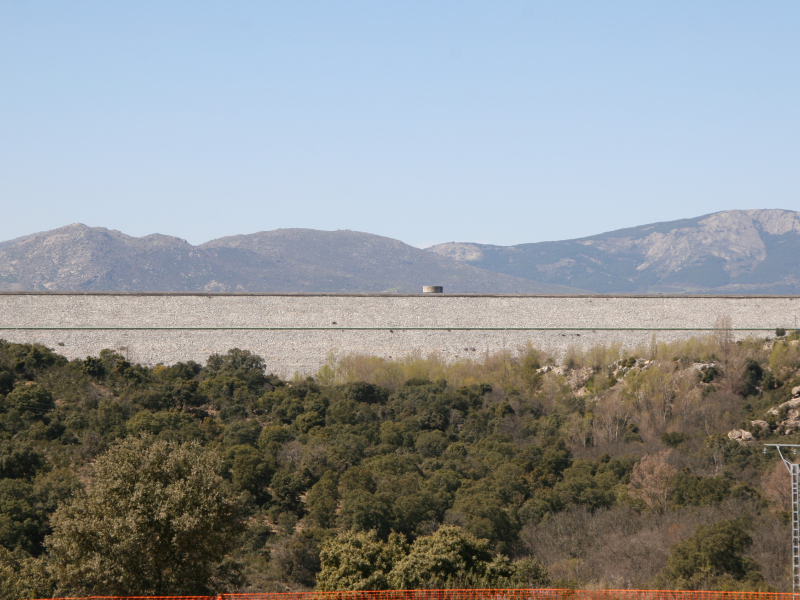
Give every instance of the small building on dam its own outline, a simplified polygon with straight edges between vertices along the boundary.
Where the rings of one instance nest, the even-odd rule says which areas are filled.
[[[152,364],[192,360],[203,363],[211,353],[223,353],[236,346],[264,357],[269,371],[285,376],[298,372],[314,374],[330,354],[371,354],[384,357],[437,354],[449,361],[505,350],[513,351],[531,344],[560,356],[571,346],[583,348],[615,342],[631,348],[656,340],[668,341],[710,333],[722,317],[730,324],[736,337],[767,336],[777,328],[795,329],[800,296],[779,296],[489,295],[471,294],[273,294],[0,292],[0,338],[11,342],[39,342],[70,358],[83,358],[109,347],[137,363]]]

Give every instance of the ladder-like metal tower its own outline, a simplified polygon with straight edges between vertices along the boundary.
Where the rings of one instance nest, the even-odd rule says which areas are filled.
[[[787,468],[791,476],[791,486],[792,518],[791,522],[792,532],[792,571],[793,593],[800,593],[800,465],[794,459],[788,458],[784,455],[783,450],[787,450],[787,456],[790,449],[793,456],[797,456],[800,445],[788,444],[766,444],[765,447],[772,447],[776,448],[780,457]]]

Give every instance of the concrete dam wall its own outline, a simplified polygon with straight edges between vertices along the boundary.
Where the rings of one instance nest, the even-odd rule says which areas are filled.
[[[83,358],[110,347],[134,361],[149,365],[191,360],[203,363],[209,355],[237,347],[249,350],[265,358],[268,370],[281,375],[316,372],[331,352],[337,355],[356,353],[397,358],[412,354],[427,355],[436,353],[449,361],[502,350],[515,350],[529,343],[560,356],[571,346],[584,348],[614,342],[630,348],[650,344],[653,334],[658,341],[670,341],[710,333],[719,317],[728,317],[737,338],[769,335],[777,327],[796,328],[800,297],[776,296],[560,296],[403,294],[258,294],[16,293],[0,293],[0,338],[15,342],[39,342],[70,358]]]

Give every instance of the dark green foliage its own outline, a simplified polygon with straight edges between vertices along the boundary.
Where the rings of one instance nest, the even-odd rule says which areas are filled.
[[[719,372],[715,365],[711,365],[702,367],[699,372],[700,381],[707,384],[711,383],[718,374]]]
[[[674,546],[670,554],[667,565],[662,575],[663,581],[675,589],[722,589],[736,587],[737,583],[745,580],[752,585],[762,581],[758,566],[753,559],[744,556],[744,552],[752,543],[752,539],[748,533],[744,523],[740,520],[729,520],[715,523],[709,526],[699,526],[692,537]]]
[[[314,586],[316,582],[316,577],[321,567],[320,553],[323,542],[330,537],[329,531],[318,528],[309,528],[294,533],[277,544],[272,552],[272,561],[278,569],[283,580],[307,586]]]
[[[0,363],[5,365],[7,369],[16,374],[17,379],[24,380],[32,380],[49,368],[66,365],[67,361],[64,357],[39,344],[15,344],[0,340],[0,352],[2,356]]]
[[[31,480],[45,465],[44,457],[40,454],[29,444],[22,444],[5,441],[0,443],[0,479],[22,479]]]
[[[309,514],[309,518],[315,522],[319,527],[326,528],[331,528],[335,526],[336,512],[339,504],[338,483],[335,471],[328,471],[321,478],[309,491],[307,496],[306,503]]]
[[[746,364],[742,378],[741,389],[739,390],[742,396],[748,396],[756,394],[759,392],[759,385],[764,375],[764,370],[758,362],[750,358]]]
[[[44,528],[43,517],[37,509],[33,485],[26,481],[15,479],[0,480],[0,544],[6,548],[13,550],[21,549],[30,554],[36,554],[40,551],[44,536]]]
[[[704,506],[719,503],[731,494],[731,489],[734,484],[728,477],[703,477],[684,472],[676,475],[673,480],[673,488],[668,501],[674,506]]]
[[[29,382],[28,384],[17,385],[14,389],[7,394],[0,405],[4,409],[8,411],[15,410],[24,415],[42,415],[53,410],[55,406],[51,392],[42,386],[36,383]]]
[[[276,471],[272,478],[270,486],[275,498],[275,506],[280,508],[282,511],[294,513],[301,517],[306,512],[305,505],[301,500],[301,495],[311,486],[310,475],[307,471],[290,470],[282,468]]]
[[[252,402],[269,384],[264,372],[265,366],[263,359],[246,350],[232,349],[225,355],[216,354],[209,357],[205,370],[200,375],[201,379],[199,391],[218,407],[223,407],[230,403]]]
[[[233,459],[230,471],[233,485],[239,490],[249,492],[258,505],[264,505],[271,497],[269,490],[269,486],[276,469],[275,463],[271,456],[266,456],[260,451],[248,445],[238,445],[228,449],[228,455]]]
[[[106,373],[106,369],[103,363],[99,358],[93,357],[87,357],[83,363],[82,368],[83,372],[94,378],[103,378]]]
[[[692,361],[682,358],[655,369],[616,355],[609,366],[592,358],[580,393],[561,375],[540,368],[545,358],[535,351],[507,361],[492,385],[472,382],[452,385],[434,375],[383,385],[361,381],[325,386],[309,378],[284,381],[266,373],[263,359],[239,349],[210,357],[207,367],[191,362],[149,368],[134,364],[113,350],[71,363],[43,347],[0,342],[0,571],[47,596],[54,590],[43,565],[54,557],[44,540],[53,533],[53,513],[68,505],[75,509],[90,467],[124,439],[145,435],[155,444],[195,444],[219,456],[218,482],[240,502],[248,523],[215,574],[238,588],[227,560],[241,561],[254,589],[275,589],[276,579],[301,588],[313,586],[325,557],[324,545],[337,536],[353,556],[339,555],[336,582],[326,575],[324,585],[346,586],[491,585],[541,585],[545,575],[536,561],[525,563],[531,533],[574,511],[584,511],[592,519],[625,507],[657,520],[674,513],[701,514],[736,504],[757,515],[774,509],[773,489],[764,490],[760,479],[775,457],[762,454],[760,445],[733,442],[725,435],[730,427],[749,427],[749,420],[763,418],[774,427],[789,411],[765,412],[791,398],[791,388],[799,383],[794,346],[778,342],[775,361],[742,346],[748,357],[735,363],[704,355],[702,362],[720,364],[695,373]],[[660,449],[675,463],[664,485],[664,513],[649,513],[629,488],[633,468],[643,455]],[[687,557],[672,562],[668,585],[758,587],[753,571],[703,571],[689,576]],[[92,591],[111,590],[107,582],[96,584]],[[469,561],[457,548],[469,548]],[[665,565],[666,549],[656,572]],[[515,380],[503,379],[511,369]]]
[[[661,442],[667,446],[673,448],[678,448],[682,443],[688,439],[688,435],[684,433],[676,432],[664,432],[661,437]]]
[[[5,395],[9,393],[13,390],[15,378],[12,372],[8,370],[4,369],[0,369],[0,395]]]
[[[371,404],[384,403],[389,396],[388,391],[373,384],[362,382],[354,382],[346,386],[344,390],[345,397],[356,402],[361,402]]]
[[[200,428],[196,419],[191,415],[184,412],[174,411],[161,411],[153,413],[148,411],[140,411],[127,421],[126,430],[129,435],[151,434],[160,438],[180,441],[201,440],[205,439],[205,434]]]
[[[563,472],[563,479],[555,485],[553,489],[561,498],[561,504],[565,506],[571,503],[582,506],[592,511],[602,508],[609,508],[615,503],[619,486],[627,484],[632,469],[636,461],[634,457],[626,457],[611,459],[605,454],[596,461],[575,461],[572,466]]]

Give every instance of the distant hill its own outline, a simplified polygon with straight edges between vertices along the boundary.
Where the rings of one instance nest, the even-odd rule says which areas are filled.
[[[446,292],[564,294],[587,292],[618,293],[800,294],[800,213],[782,210],[724,211],[691,219],[645,225],[578,239],[504,246],[450,242],[421,250],[393,239],[360,232],[284,229],[226,237],[195,246],[179,238],[157,234],[136,238],[117,231],[77,224],[0,243],[0,290],[107,291],[311,292],[420,292],[423,285],[443,285]]]
[[[444,243],[428,248],[429,252],[487,270],[519,277],[590,290],[599,293],[655,293],[800,294],[800,213],[786,210],[732,210],[684,220],[645,225],[573,240],[502,246],[468,243]]]
[[[507,293],[573,293],[583,291],[485,270],[381,236],[349,231],[320,231],[304,229],[286,229],[222,238],[197,246],[175,237],[157,234],[136,238],[112,230],[76,224],[54,230],[30,235],[0,243],[0,291],[170,291],[249,292],[420,292],[423,285],[443,285],[448,292]]]

